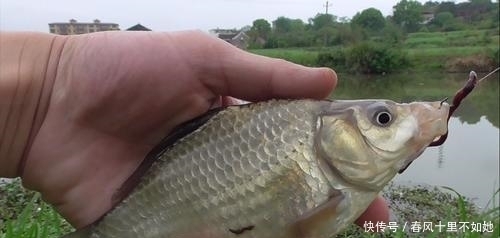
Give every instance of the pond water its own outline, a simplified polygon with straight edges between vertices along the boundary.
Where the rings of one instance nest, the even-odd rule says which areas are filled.
[[[472,199],[479,207],[485,207],[499,186],[499,75],[496,74],[485,80],[466,98],[449,123],[449,136],[444,145],[427,149],[404,173],[397,176],[395,182],[401,184],[424,184],[434,186],[448,186],[465,196]],[[336,99],[352,99],[383,98],[401,102],[441,100],[446,97],[453,98],[456,91],[462,87],[469,74],[463,74],[405,74],[385,76],[365,76],[339,75],[339,83],[336,89],[330,97]],[[485,75],[480,72],[479,77]]]

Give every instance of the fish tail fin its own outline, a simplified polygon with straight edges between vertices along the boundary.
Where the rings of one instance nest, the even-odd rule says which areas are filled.
[[[77,230],[71,233],[65,235],[59,238],[90,238],[91,236],[92,230],[92,226],[87,226],[85,227]]]

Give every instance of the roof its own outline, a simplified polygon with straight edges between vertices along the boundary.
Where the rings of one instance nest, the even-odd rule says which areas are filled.
[[[238,35],[238,33],[233,33],[227,34],[219,33],[218,36],[220,39],[228,40],[232,39]]]
[[[215,34],[236,34],[240,32],[239,30],[233,29],[222,29],[216,28],[218,29],[212,29],[211,28],[210,33]]]
[[[79,22],[74,19],[70,19],[70,21],[68,22],[57,22],[49,23],[49,25],[53,25],[56,24],[60,25],[64,24],[69,25],[91,25],[95,24],[100,25],[118,25],[117,23],[103,22],[101,22],[98,20],[97,19],[92,22]]]
[[[54,23],[49,23],[49,25],[57,25],[55,24],[60,25],[96,25],[94,24],[101,25],[117,25],[117,26],[120,24],[114,23],[94,23],[90,22],[86,23],[76,22],[78,23],[61,22],[52,22]]]
[[[125,30],[128,31],[152,31],[152,30],[140,24],[137,24],[133,26]]]

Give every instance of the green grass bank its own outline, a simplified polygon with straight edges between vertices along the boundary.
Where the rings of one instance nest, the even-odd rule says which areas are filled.
[[[432,71],[453,72],[466,72],[473,70],[480,72],[490,71],[499,66],[499,28],[485,30],[474,30],[443,32],[421,32],[408,34],[405,40],[399,47],[405,55],[409,64],[405,71],[412,72]],[[259,49],[249,50],[250,52],[261,55],[283,59],[300,64],[308,66],[322,66],[317,57],[322,53],[329,52],[337,52],[342,49],[348,48],[350,46],[337,46],[335,47],[309,48],[293,48]],[[343,67],[330,66],[338,71],[343,72]]]
[[[481,209],[473,205],[473,203],[459,194],[448,188],[443,188],[420,186],[398,186],[391,184],[384,190],[383,195],[389,203],[390,207],[393,212],[391,222],[383,225],[369,224],[364,228],[352,225],[344,232],[335,237],[339,238],[346,237],[352,238],[357,237],[363,238],[374,237],[456,237],[461,238],[492,237],[499,237],[500,227],[498,200],[498,191],[492,195],[491,205]],[[12,182],[0,185],[0,238],[57,238],[72,231],[71,226],[47,204],[42,201],[39,194],[22,188],[20,180],[16,179]],[[457,225],[456,229],[448,231],[449,223]],[[431,225],[433,230],[424,229],[424,222]],[[374,231],[378,229],[379,233],[366,232],[369,230]],[[436,225],[445,224],[440,230]],[[467,224],[467,227],[460,228],[460,224]],[[381,232],[380,227],[385,227],[385,232]],[[477,224],[482,224],[479,232]],[[472,224],[476,224],[475,230],[472,229]]]

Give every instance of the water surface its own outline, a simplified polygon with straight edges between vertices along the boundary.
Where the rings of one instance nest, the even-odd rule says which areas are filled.
[[[479,206],[484,207],[495,191],[499,186],[499,77],[497,73],[484,81],[466,98],[449,123],[449,136],[445,144],[439,147],[428,148],[403,174],[397,176],[395,180],[398,183],[425,184],[435,186],[449,186],[463,195],[473,199]],[[385,76],[365,76],[339,75],[339,83],[331,98],[342,99],[383,98],[403,102],[422,100],[440,100],[446,97],[452,98],[457,90],[461,88],[469,75],[465,74],[405,74]],[[484,74],[478,74],[480,78]]]

